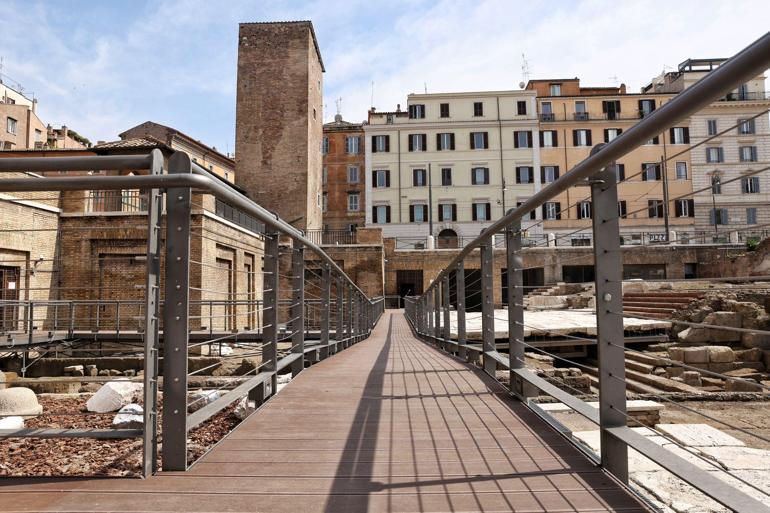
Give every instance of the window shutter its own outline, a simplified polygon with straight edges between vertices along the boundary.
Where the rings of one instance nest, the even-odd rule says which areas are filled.
[[[748,178],[742,178],[741,181],[742,193],[747,193],[748,191]]]
[[[638,110],[640,113],[643,112],[643,100],[638,100]]]
[[[376,224],[377,222],[377,208],[378,207],[374,206],[372,208],[372,222]]]
[[[532,148],[533,146],[532,136],[532,132],[531,131],[527,131],[527,136],[528,148]]]
[[[618,100],[616,100],[615,103],[616,112],[619,113],[621,112],[621,102]]]
[[[694,199],[689,199],[687,200],[688,206],[688,217],[695,217],[694,214]]]
[[[408,151],[414,151],[413,139],[413,135],[411,133],[408,137]]]
[[[609,142],[609,129],[604,128],[606,129],[603,130],[604,134],[604,139],[605,143]]]
[[[592,131],[590,130],[586,130],[586,138],[587,144],[588,146],[592,146]]]
[[[385,152],[389,152],[390,149],[389,144],[390,137],[391,136],[387,135],[385,137]]]
[[[514,131],[514,148],[519,148],[518,132]]]
[[[491,220],[491,205],[490,203],[486,203],[485,206],[485,220]]]
[[[441,145],[441,135],[439,132],[436,136],[436,147],[437,151],[439,151],[443,149]]]
[[[456,134],[452,133],[450,135],[450,149],[453,150],[455,149],[455,135]]]
[[[659,136],[654,136],[652,140],[655,145],[659,144]]]
[[[678,217],[682,217],[682,207],[681,200],[677,200],[675,203],[675,216]]]
[[[390,187],[390,170],[386,170],[385,173],[386,183],[386,187]]]
[[[372,186],[373,188],[377,188],[378,187],[377,182],[377,173],[376,171],[372,171],[371,173],[372,179]]]
[[[582,219],[581,209],[581,205],[582,204],[578,203],[576,209],[576,214],[577,214],[576,218],[578,219]]]
[[[682,141],[686,144],[689,144],[690,140],[689,139],[689,127],[685,127],[684,129],[683,127],[683,136],[684,140]]]
[[[554,166],[554,178],[555,180],[559,178],[559,166]]]
[[[489,184],[489,168],[484,168],[484,184]]]
[[[544,184],[545,182],[545,166],[541,166],[540,173],[541,181],[540,179],[541,184]]]
[[[476,205],[478,204],[473,203],[472,206],[472,219],[473,221],[477,221],[477,212]]]
[[[603,113],[607,113],[608,111],[608,101],[602,101],[602,111]]]
[[[558,147],[558,132],[555,130],[554,130],[550,133],[552,133],[552,143],[554,147]]]
[[[422,150],[423,151],[427,151],[427,134],[421,134]]]
[[[391,221],[391,208],[388,204],[388,206],[386,206],[386,223],[390,223]]]
[[[418,171],[415,169],[413,169],[413,187],[418,186]]]
[[[720,209],[721,214],[721,218],[722,224],[727,225],[729,224],[728,211],[727,209]]]
[[[556,218],[557,220],[561,220],[561,204],[560,202],[556,202],[555,204],[556,212]]]
[[[642,181],[646,181],[648,180],[647,173],[647,169],[645,163],[641,163],[642,171],[641,175]]]
[[[540,147],[544,147],[544,131],[540,130],[542,131],[539,131],[539,145]]]
[[[577,130],[573,130],[573,146],[577,147],[578,145],[578,132]]]
[[[672,126],[669,130],[669,135],[670,143],[672,143],[672,145],[675,141],[675,128],[673,127]]]
[[[618,177],[619,181],[621,181],[625,180],[625,165],[623,164],[616,164],[618,171]]]
[[[516,183],[522,183],[521,176],[521,169],[520,167],[516,167]]]
[[[488,132],[484,132],[483,135],[483,139],[484,149],[486,149],[489,147],[488,144]]]
[[[457,206],[456,204],[452,204],[452,221],[457,221]]]
[[[371,136],[371,140],[372,152],[377,152],[376,137],[377,136]]]
[[[655,169],[655,177],[658,181],[662,179],[662,166],[658,164],[656,164]]]
[[[415,205],[410,205],[409,208],[409,214],[410,222],[414,222],[415,218],[414,211]]]
[[[470,134],[470,149],[476,149],[474,143],[474,134],[472,131]]]
[[[546,204],[543,204],[541,207],[542,215],[542,219],[547,219],[547,208]]]
[[[716,223],[716,209],[712,208],[710,212],[710,223],[711,225],[715,225]]]

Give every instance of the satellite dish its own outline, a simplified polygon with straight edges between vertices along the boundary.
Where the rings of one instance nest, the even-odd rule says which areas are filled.
[[[525,85],[527,85],[523,81],[519,83],[519,87],[522,89],[524,89]]]

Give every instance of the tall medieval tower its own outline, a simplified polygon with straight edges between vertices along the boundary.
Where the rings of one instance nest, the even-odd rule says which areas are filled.
[[[323,134],[322,83],[324,67],[311,21],[296,22],[244,23],[239,26],[235,159],[237,184],[246,190],[251,198],[262,206],[277,213],[284,220],[301,229],[320,229],[322,225],[321,191],[322,187],[322,160],[321,147]]]

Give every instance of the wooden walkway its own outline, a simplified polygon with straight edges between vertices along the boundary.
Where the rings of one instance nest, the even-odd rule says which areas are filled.
[[[146,480],[129,479],[25,480],[0,478],[0,511],[134,512],[138,511],[342,513],[385,512],[610,512],[639,513],[648,511],[521,403],[511,400],[496,381],[414,338],[401,311],[387,311],[370,338],[302,372],[288,387],[242,424],[187,473],[165,473]]]

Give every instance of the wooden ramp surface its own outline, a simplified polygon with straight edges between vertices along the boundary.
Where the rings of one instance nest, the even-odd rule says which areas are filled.
[[[510,399],[497,381],[414,338],[401,311],[387,311],[370,338],[302,372],[291,384],[238,428],[186,473],[164,473],[146,480],[130,479],[0,479],[0,511],[134,512],[138,511],[339,513],[346,512],[615,512],[636,513],[648,511],[520,402]]]

